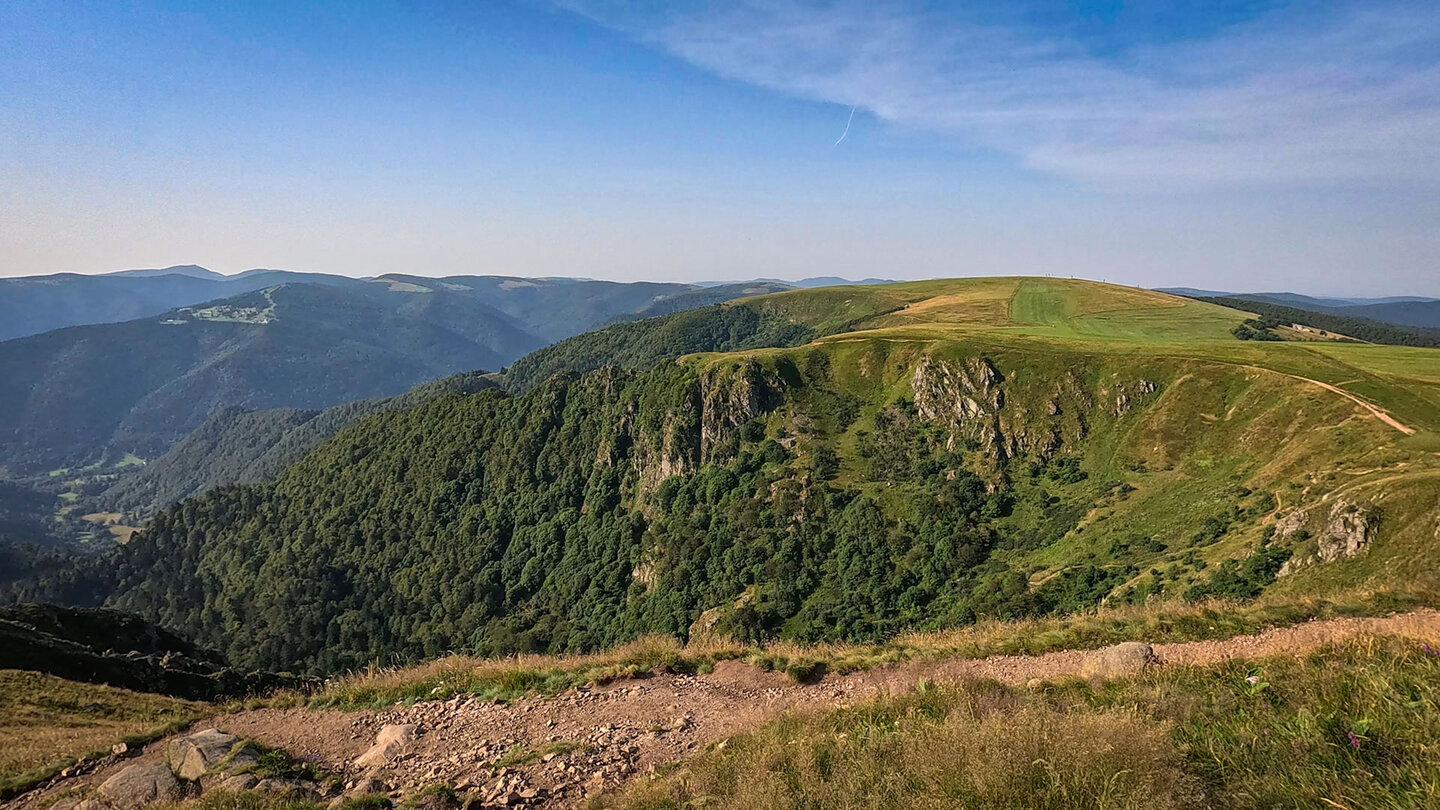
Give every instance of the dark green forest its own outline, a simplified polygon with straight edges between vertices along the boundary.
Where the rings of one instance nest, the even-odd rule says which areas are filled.
[[[349,425],[370,414],[413,407],[445,394],[471,393],[495,387],[497,383],[485,372],[465,372],[425,383],[401,395],[385,399],[359,400],[319,411],[280,409],[253,411],[235,408],[217,413],[160,457],[137,471],[120,477],[118,481],[85,505],[89,508],[120,511],[137,521],[187,497],[228,484],[270,482],[288,466]]]
[[[1341,314],[1319,312],[1246,299],[1215,297],[1203,297],[1198,299],[1234,309],[1255,313],[1261,317],[1237,326],[1236,336],[1246,340],[1276,340],[1267,330],[1276,326],[1295,323],[1343,335],[1366,342],[1391,345],[1430,347],[1440,347],[1440,329],[1392,324]]]
[[[1024,574],[992,560],[991,551],[1013,541],[989,525],[1009,510],[1012,497],[967,472],[962,449],[946,450],[942,434],[902,399],[875,412],[861,430],[863,471],[842,479],[834,453],[802,447],[765,415],[782,405],[801,408],[815,424],[841,430],[860,416],[853,398],[831,389],[824,354],[817,361],[768,370],[749,360],[720,370],[669,364],[638,374],[611,369],[551,381],[514,398],[497,391],[442,397],[414,409],[368,416],[294,465],[272,484],[223,488],[167,509],[97,572],[119,576],[110,604],[180,630],[241,666],[331,672],[377,660],[414,659],[459,650],[487,653],[591,650],[654,631],[684,636],[702,611],[721,607],[720,628],[748,638],[779,637],[807,640],[874,640],[904,629],[949,626],[988,616],[1023,616],[1093,604],[1119,574],[1080,570],[1032,591]],[[1043,474],[1075,475],[1064,463]]]
[[[695,352],[724,352],[766,347],[783,347],[804,344],[819,335],[815,329],[794,322],[780,313],[767,312],[742,304],[713,306],[635,322],[619,324],[565,340],[528,354],[506,369],[505,377],[508,388],[523,392],[558,374],[576,374],[609,365],[632,370],[646,369],[662,361]]]

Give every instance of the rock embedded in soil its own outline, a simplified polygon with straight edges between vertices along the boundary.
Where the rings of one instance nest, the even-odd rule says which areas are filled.
[[[102,783],[98,789],[99,795],[117,810],[135,810],[158,801],[175,801],[183,798],[186,791],[169,767],[162,764],[137,764],[126,767]]]
[[[1161,663],[1150,644],[1134,641],[1110,646],[1087,654],[1081,666],[1081,676],[1087,678],[1119,678],[1139,674]]]
[[[172,740],[167,750],[167,758],[170,766],[180,779],[195,780],[208,773],[223,762],[229,768],[250,764],[258,759],[258,751],[250,747],[235,750],[241,741],[238,736],[211,729]]]
[[[255,788],[260,781],[259,778],[252,774],[241,774],[227,778],[218,784],[217,788],[222,791],[229,792],[241,792]]]
[[[312,800],[319,796],[319,787],[316,783],[306,780],[284,779],[263,779],[254,785],[253,790],[294,799]]]
[[[385,725],[377,735],[374,745],[352,763],[358,768],[367,769],[382,767],[403,754],[411,747],[411,743],[418,737],[418,726],[413,724]]]

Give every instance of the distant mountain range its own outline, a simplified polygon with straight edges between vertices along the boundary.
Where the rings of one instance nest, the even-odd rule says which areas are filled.
[[[707,281],[697,282],[697,286],[712,287],[743,283],[764,283],[777,284],[804,289],[833,286],[856,285],[872,285],[894,283],[893,279],[868,278],[860,280],[851,280],[834,276],[808,277],[797,281],[790,281],[772,278],[760,278],[742,282],[732,281]]]
[[[228,277],[196,266],[183,266],[160,269],[123,271],[101,275],[61,274],[0,279],[0,341],[71,326],[119,322],[157,315],[178,307],[225,298],[285,283],[305,283],[315,285],[352,285],[356,279],[322,274],[259,270]]]
[[[1162,289],[1158,291],[1190,297],[1205,298],[1228,298],[1254,301],[1331,314],[1336,314],[1405,326],[1432,328],[1440,328],[1440,299],[1414,296],[1401,296],[1374,298],[1344,298],[1316,297],[1286,292],[1248,293],[1236,293],[1182,287]]]
[[[21,478],[64,469],[106,469],[130,455],[153,459],[216,413],[230,408],[319,410],[355,400],[391,397],[429,380],[476,369],[496,371],[537,348],[600,326],[789,288],[766,282],[720,286],[478,276],[427,278],[395,274],[369,279],[260,269],[228,277],[192,266],[94,276],[66,275],[0,280],[0,321],[12,338],[0,344],[0,473]]]
[[[790,283],[776,279],[697,283],[623,283],[574,278],[525,278],[493,276],[430,278],[396,274],[370,279],[259,268],[228,276],[195,265],[182,265],[164,268],[127,270],[95,275],[68,273],[0,279],[0,341],[78,325],[119,322],[158,315],[176,308],[224,298],[289,283],[355,288],[373,284],[413,284],[429,291],[438,288],[474,294],[512,317],[536,320],[534,331],[553,342],[621,315],[630,316],[683,292],[721,288],[719,292],[693,298],[698,304],[735,297],[730,291],[751,287],[761,294],[787,288],[884,283],[876,279],[852,281],[836,277],[816,277]],[[554,317],[535,311],[542,303]],[[678,311],[659,307],[655,315]],[[582,319],[570,320],[578,307]]]

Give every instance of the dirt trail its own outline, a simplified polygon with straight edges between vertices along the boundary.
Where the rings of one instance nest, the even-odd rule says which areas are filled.
[[[876,696],[909,692],[921,677],[937,683],[989,677],[1011,685],[1078,675],[1090,652],[1071,650],[1035,656],[1005,656],[913,662],[804,684],[733,661],[722,662],[710,675],[697,676],[664,675],[504,704],[464,698],[368,711],[265,709],[220,716],[199,724],[249,737],[356,780],[364,774],[350,763],[367,750],[385,724],[415,724],[421,736],[383,774],[385,787],[399,797],[438,782],[468,791],[541,808],[570,807],[589,792],[613,788],[639,775],[759,726],[792,709],[841,707]],[[1358,636],[1391,635],[1440,641],[1440,612],[1428,609],[1382,618],[1348,618],[1317,621],[1229,639],[1155,645],[1164,665],[1207,665],[1231,659],[1301,653]],[[123,760],[23,796],[10,804],[19,808],[48,808],[59,792],[99,782],[133,760]],[[141,759],[161,759],[164,741],[148,746]],[[494,767],[507,754],[518,761]]]
[[[1345,397],[1369,411],[1374,416],[1404,434],[1413,435],[1416,431],[1412,428],[1401,423],[1384,410],[1352,393],[1331,384],[1297,375],[1276,372],[1288,377],[1313,384],[1327,390]]]

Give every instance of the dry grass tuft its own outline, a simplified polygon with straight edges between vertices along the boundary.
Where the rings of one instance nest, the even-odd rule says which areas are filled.
[[[1323,618],[1385,615],[1439,602],[1434,594],[1424,590],[1356,589],[1325,597],[1295,597],[1239,602],[1216,600],[1107,607],[1091,612],[1022,620],[988,620],[969,626],[931,632],[904,634],[882,644],[830,644],[808,645],[790,642],[771,642],[762,649],[748,651],[744,659],[762,667],[788,672],[802,678],[815,674],[817,669],[840,674],[904,661],[949,658],[982,658],[998,655],[1037,655],[1058,650],[1093,649],[1135,639],[1155,643],[1222,639]]]
[[[604,652],[580,656],[521,655],[500,659],[452,656],[417,666],[388,669],[376,668],[333,680],[307,702],[314,707],[376,707],[403,701],[444,699],[463,694],[502,700],[511,700],[530,693],[553,694],[574,686],[592,683],[597,684],[667,672],[693,672],[709,668],[716,660],[740,656],[741,646],[717,641],[698,648],[685,648],[674,637],[646,636]],[[272,697],[270,705],[298,702],[304,697],[292,694]]]
[[[1171,667],[1139,678],[1093,686],[1077,679],[1023,691],[988,681],[922,689],[910,695],[838,710],[790,715],[695,758],[667,777],[589,802],[589,810],[677,810],[690,807],[827,810],[845,808],[1091,808],[1284,807],[1415,808],[1440,806],[1440,653],[1433,647],[1399,639],[1369,637],[1297,659],[1291,655],[1205,667]]]
[[[200,718],[211,710],[206,704],[103,686],[75,682],[33,672],[0,669],[0,798],[47,778],[82,757],[109,753],[112,745],[123,741],[135,745]]]

